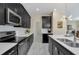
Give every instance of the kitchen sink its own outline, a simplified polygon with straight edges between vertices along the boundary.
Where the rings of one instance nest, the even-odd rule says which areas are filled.
[[[71,47],[78,47],[79,49],[79,43],[70,42],[66,42],[64,43]]]
[[[70,40],[63,38],[58,38],[56,39],[62,42],[71,47],[79,47],[79,43],[74,42]]]
[[[73,41],[63,38],[57,38],[57,40],[64,42],[71,42]]]

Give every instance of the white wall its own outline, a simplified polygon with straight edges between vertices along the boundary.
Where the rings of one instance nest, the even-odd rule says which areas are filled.
[[[66,24],[67,26],[65,18],[63,16],[65,15],[63,13],[56,11],[55,10],[52,14],[54,15],[52,15],[53,17],[53,22],[52,26],[53,26],[52,30],[54,35],[65,35],[66,33],[67,28]],[[63,23],[63,28],[57,28],[57,22],[61,20]]]

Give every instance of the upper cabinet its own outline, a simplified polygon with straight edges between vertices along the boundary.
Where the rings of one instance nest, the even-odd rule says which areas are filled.
[[[51,16],[42,16],[42,28],[48,28],[46,29],[53,27],[51,25],[52,23]]]
[[[5,23],[5,5],[2,3],[0,3],[0,25],[4,25]]]
[[[0,22],[1,26],[3,24],[5,24],[6,17],[4,16],[6,15],[5,12],[6,8],[9,8],[13,11],[21,16],[22,23],[21,27],[28,28],[30,28],[31,24],[30,26],[31,22],[31,17],[25,9],[22,4],[18,3],[3,3],[1,4],[0,2],[0,16],[1,16],[0,20],[1,24]],[[2,22],[3,22],[3,23],[2,24]]]

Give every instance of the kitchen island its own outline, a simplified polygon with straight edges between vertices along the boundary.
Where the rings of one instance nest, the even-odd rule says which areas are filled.
[[[49,50],[50,54],[55,55],[79,55],[79,45],[78,47],[74,47],[70,46],[59,40],[58,39],[58,38],[63,39],[67,39],[73,42],[74,42],[74,37],[72,35],[71,37],[67,37],[63,35],[49,35]],[[79,40],[76,40],[76,43],[79,43]]]

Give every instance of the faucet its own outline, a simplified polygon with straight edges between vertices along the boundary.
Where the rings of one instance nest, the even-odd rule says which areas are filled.
[[[75,33],[76,33],[74,29],[72,32],[72,33],[74,37],[74,42],[76,42],[76,38]]]
[[[76,44],[76,31],[74,30],[73,29],[72,33],[74,37],[74,41],[73,39],[74,42],[73,43],[75,48]]]

